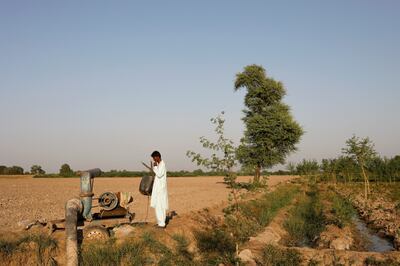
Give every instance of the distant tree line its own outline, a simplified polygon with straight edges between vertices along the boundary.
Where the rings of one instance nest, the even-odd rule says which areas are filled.
[[[316,160],[304,160],[297,164],[289,164],[295,167],[290,170],[286,171],[291,174],[296,174],[308,176],[318,175],[322,180],[342,182],[363,181],[364,177],[361,169],[358,164],[354,159],[344,156],[340,156],[336,158],[322,159],[320,163]],[[397,155],[391,158],[377,156],[365,163],[365,171],[368,177],[368,180],[372,182],[393,182],[400,181],[400,155]]]
[[[324,181],[342,182],[363,181],[368,185],[369,182],[396,182],[400,181],[400,154],[390,158],[381,156],[374,150],[372,141],[367,138],[361,139],[354,136],[346,141],[346,148],[342,149],[342,154],[335,158],[329,158],[323,159],[319,162],[316,160],[304,160],[296,164],[290,163],[287,166],[287,171],[292,174],[297,174],[307,176],[315,176]]]
[[[24,173],[24,169],[22,167],[18,166],[13,166],[9,167],[2,165],[0,165],[0,175],[23,175]]]

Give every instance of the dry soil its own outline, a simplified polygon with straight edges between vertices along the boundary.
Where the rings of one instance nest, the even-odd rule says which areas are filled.
[[[0,231],[18,229],[17,222],[25,220],[45,219],[50,220],[59,219],[64,217],[64,205],[67,200],[79,195],[79,178],[0,178]],[[218,205],[227,200],[229,190],[223,182],[223,177],[184,177],[180,178],[168,177],[168,186],[170,209],[180,215],[207,207]],[[96,196],[105,191],[122,192],[134,192],[134,201],[130,206],[130,210],[135,213],[135,220],[139,221],[143,221],[146,215],[147,197],[140,194],[138,190],[140,178],[96,178],[94,185],[94,192]],[[286,181],[292,178],[291,176],[270,176],[268,182],[271,187],[282,181]],[[149,207],[149,214],[148,221],[151,222],[155,219],[153,210]],[[249,181],[251,177],[239,177],[238,181]]]

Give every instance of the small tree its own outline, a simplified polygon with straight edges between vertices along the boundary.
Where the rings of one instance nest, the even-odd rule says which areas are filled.
[[[373,142],[367,137],[362,139],[354,135],[349,139],[345,142],[347,147],[342,149],[342,152],[356,161],[361,170],[362,175],[364,179],[364,197],[366,201],[370,192],[369,179],[366,172],[365,168],[367,163],[375,157],[376,153]]]
[[[220,112],[222,113],[216,117],[211,119],[211,122],[216,126],[214,131],[215,131],[218,137],[215,143],[211,141],[204,137],[205,136],[200,137],[200,142],[204,148],[209,149],[213,152],[211,156],[207,158],[200,154],[192,151],[187,151],[187,157],[191,158],[192,162],[195,162],[198,166],[202,166],[210,170],[224,173],[225,177],[224,178],[227,183],[232,187],[236,180],[236,174],[231,170],[236,164],[235,149],[233,141],[224,137],[224,125],[225,121],[223,117],[224,112]]]
[[[74,172],[73,171],[68,164],[63,164],[60,169],[59,171],[59,175],[63,177],[70,177],[74,175]]]
[[[334,184],[335,186],[337,181],[336,175],[337,165],[337,160],[335,159],[322,159],[320,167],[324,174],[324,175],[328,180],[331,179]]]
[[[286,166],[286,170],[292,175],[297,174],[296,170],[296,166],[295,163],[291,162],[289,162]]]
[[[239,162],[245,166],[249,166],[255,169],[254,181],[259,182],[261,172],[263,168],[269,168],[276,164],[283,163],[287,155],[296,150],[296,145],[299,141],[303,131],[299,124],[294,120],[289,110],[289,106],[283,103],[282,99],[286,93],[282,83],[266,76],[265,70],[262,66],[254,65],[250,65],[245,67],[243,72],[237,74],[234,86],[235,91],[246,87],[247,91],[244,102],[246,107],[243,120],[245,125],[245,132],[237,152]]]
[[[200,137],[200,142],[204,148],[211,150],[212,152],[211,156],[207,158],[200,154],[192,151],[187,151],[187,156],[191,158],[192,162],[196,162],[197,165],[202,166],[217,172],[221,172],[225,175],[224,179],[231,189],[228,200],[229,200],[233,208],[233,213],[225,212],[226,218],[230,220],[233,226],[232,228],[239,228],[243,218],[241,216],[239,210],[239,191],[240,187],[236,182],[237,175],[233,170],[233,168],[236,164],[236,150],[233,141],[224,137],[224,125],[225,121],[223,117],[224,113],[223,112],[215,118],[211,118],[211,122],[215,125],[215,130],[214,130],[218,137],[216,142],[212,142],[204,137]],[[235,238],[236,255],[238,255],[240,238],[235,229],[229,233]]]
[[[400,155],[397,155],[390,159],[389,164],[390,173],[391,179],[390,179],[391,181],[393,177],[394,182],[395,181],[400,179]]]
[[[318,162],[315,160],[309,160],[303,159],[302,162],[298,163],[296,167],[296,172],[301,175],[304,176],[306,176],[311,179],[313,176],[315,182],[317,181],[317,177],[319,174],[319,167],[320,169]]]
[[[34,175],[44,175],[45,173],[45,172],[42,168],[41,166],[37,165],[33,165],[31,168],[31,169],[30,173]]]
[[[346,156],[340,156],[336,159],[334,159],[335,163],[335,172],[337,172],[339,176],[343,177],[345,183],[348,179],[349,183],[353,178],[354,174],[358,174],[359,170],[358,171],[359,168],[357,164],[353,158]]]

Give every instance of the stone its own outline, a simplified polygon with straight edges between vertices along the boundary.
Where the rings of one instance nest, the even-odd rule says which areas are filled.
[[[330,243],[330,247],[331,249],[340,250],[349,250],[352,243],[351,243],[352,241],[350,239],[346,238],[339,238],[332,240]]]
[[[24,230],[31,224],[32,224],[33,221],[31,220],[22,220],[17,222],[17,226],[21,229],[25,229]]]
[[[122,239],[127,237],[136,229],[130,225],[122,225],[117,227],[116,227],[113,229],[114,235],[116,239]]]
[[[277,245],[280,240],[281,240],[281,236],[272,228],[271,227],[267,227],[264,231],[255,237],[250,237],[250,240],[248,241],[252,242],[255,241],[264,244],[270,244]]]
[[[254,259],[254,257],[250,249],[245,249],[241,251],[238,256],[239,257],[241,261],[245,263],[245,265],[254,266],[256,266],[257,265]]]

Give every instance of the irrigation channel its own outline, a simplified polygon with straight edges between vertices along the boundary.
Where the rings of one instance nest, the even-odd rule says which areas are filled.
[[[336,193],[333,188],[323,184],[308,184],[302,187],[304,193],[299,196],[296,202],[288,211],[288,216],[283,225],[288,233],[288,237],[286,238],[285,245],[295,247],[322,248],[330,248],[342,250],[346,250],[376,252],[384,252],[395,251],[394,245],[392,240],[380,235],[377,231],[372,229],[368,225],[360,216],[350,201]]]
[[[380,236],[372,229],[368,228],[366,224],[358,215],[359,214],[356,214],[352,217],[352,221],[356,227],[357,231],[360,235],[365,241],[365,245],[366,251],[378,252],[382,252],[393,251],[395,250],[392,242],[388,239]]]

